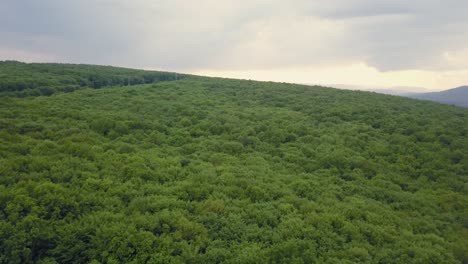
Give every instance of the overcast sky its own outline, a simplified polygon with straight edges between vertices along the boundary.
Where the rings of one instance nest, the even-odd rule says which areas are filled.
[[[131,0],[0,0],[0,60],[12,59],[24,61],[86,63],[123,66],[150,69],[160,69],[208,75],[315,84],[342,84],[375,87],[402,86],[421,87],[434,90],[440,90],[468,84],[468,0],[288,0],[225,0]]]

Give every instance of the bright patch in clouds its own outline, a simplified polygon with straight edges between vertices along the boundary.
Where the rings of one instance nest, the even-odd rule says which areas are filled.
[[[308,84],[326,85],[351,84],[356,87],[371,88],[371,87],[378,88],[407,87],[421,88],[431,90],[439,90],[443,87],[454,87],[458,86],[462,83],[468,83],[468,70],[440,71],[416,70],[410,70],[381,72],[374,68],[362,63],[346,66],[324,67],[307,67],[264,70],[236,71],[222,71],[204,70],[192,72],[193,74],[217,77],[223,77],[269,81],[288,82]]]
[[[43,53],[26,50],[17,49],[11,48],[1,48],[0,46],[0,60],[5,59],[11,59],[18,60],[24,62],[49,62],[58,61],[58,59],[52,55],[50,54],[45,54]]]

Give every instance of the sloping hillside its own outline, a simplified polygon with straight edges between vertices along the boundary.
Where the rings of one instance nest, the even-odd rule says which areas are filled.
[[[187,75],[168,72],[148,71],[123,68],[106,66],[67,64],[43,63],[23,63],[15,61],[0,61],[0,96],[14,96],[18,97],[35,96],[49,96],[55,93],[62,92],[70,92],[84,88],[90,88],[97,89],[114,86],[125,86],[141,84],[148,84],[163,81],[170,81],[187,77]]]
[[[291,263],[466,263],[468,243],[467,137],[468,109],[386,95],[289,84],[212,78],[193,77],[182,80],[143,85],[89,89],[38,97],[2,97],[0,101],[0,263]],[[15,76],[30,74],[22,71]]]
[[[447,90],[439,92],[425,93],[409,94],[408,97],[425,100],[435,101],[436,102],[464,107],[468,107],[468,86],[463,86],[456,88]]]

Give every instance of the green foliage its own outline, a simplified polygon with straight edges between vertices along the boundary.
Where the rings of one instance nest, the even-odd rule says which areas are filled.
[[[113,87],[99,90],[87,89],[48,96],[18,98],[6,96],[0,98],[0,263],[355,263],[468,263],[467,133],[468,113],[466,109],[378,94],[287,84],[195,77],[182,80],[129,87]],[[67,87],[66,82],[85,87],[91,82],[89,76],[79,74],[89,66],[98,78],[91,81],[100,85],[123,85],[111,77],[115,74],[127,80],[127,70],[92,66],[5,63],[0,66],[15,74],[2,72],[1,83],[15,83],[8,91],[15,96],[23,80],[23,91],[34,92],[49,85],[46,80],[51,73],[58,87]]]
[[[33,63],[29,64],[13,61],[0,61],[0,96],[15,96],[19,97],[36,96],[48,96],[60,92],[66,93],[85,88],[89,88],[98,89],[113,86],[123,86],[145,84],[186,78],[188,75],[165,72],[147,71],[105,66],[65,64],[45,64]]]

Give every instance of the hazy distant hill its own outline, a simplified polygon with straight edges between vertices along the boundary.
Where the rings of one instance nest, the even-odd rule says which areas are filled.
[[[353,90],[373,92],[377,93],[393,95],[401,95],[414,94],[418,93],[418,94],[430,92],[430,90],[426,89],[427,88],[408,86],[365,86],[359,85],[339,84],[332,84],[329,86],[341,89]]]
[[[441,103],[450,104],[464,107],[468,107],[468,86],[462,86],[457,88],[447,90],[439,92],[423,93],[405,95],[405,96],[413,98],[433,101]]]

